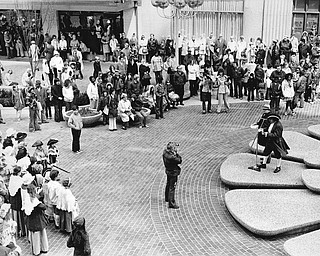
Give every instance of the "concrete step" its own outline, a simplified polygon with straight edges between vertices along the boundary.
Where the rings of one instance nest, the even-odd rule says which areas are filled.
[[[267,169],[261,169],[261,173],[256,171],[248,169],[249,166],[255,165],[255,155],[246,153],[240,153],[231,155],[224,161],[220,168],[220,175],[221,179],[226,185],[234,187],[257,188],[306,188],[301,179],[301,173],[305,168],[304,164],[288,161],[282,160],[282,170],[278,173],[273,173],[276,165],[276,159],[272,159],[270,164],[267,165]]]
[[[306,189],[239,189],[237,190],[232,190],[226,193],[225,198],[226,206],[233,217],[245,228],[257,235],[264,236],[274,236],[282,234],[292,234],[298,232],[302,232],[314,230],[320,227],[320,199],[318,195]]]

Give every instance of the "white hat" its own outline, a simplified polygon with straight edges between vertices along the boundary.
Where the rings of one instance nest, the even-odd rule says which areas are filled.
[[[10,137],[15,135],[16,132],[17,131],[12,128],[8,128],[6,131],[6,137]]]

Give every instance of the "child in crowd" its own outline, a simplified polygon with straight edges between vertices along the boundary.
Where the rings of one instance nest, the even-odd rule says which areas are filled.
[[[36,148],[33,155],[36,158],[37,162],[42,164],[43,166],[43,170],[46,170],[47,166],[47,154],[42,146],[43,146],[43,142],[39,140],[38,140],[31,146]]]
[[[55,139],[50,139],[47,144],[47,148],[49,164],[51,165],[55,165],[53,164],[57,163],[57,159],[59,155],[59,151],[56,145],[56,143],[59,141]]]
[[[254,101],[254,91],[256,88],[256,81],[253,73],[252,72],[249,76],[248,83],[247,81],[247,86],[248,94],[247,101],[249,102],[251,101],[249,100]]]

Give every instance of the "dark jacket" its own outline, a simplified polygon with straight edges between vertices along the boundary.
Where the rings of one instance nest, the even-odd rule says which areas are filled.
[[[44,211],[46,208],[46,207],[43,203],[39,203],[33,210],[30,215],[26,217],[26,226],[28,230],[33,232],[42,231],[47,225],[47,219],[45,216]]]
[[[91,250],[89,241],[89,237],[87,233],[86,232],[82,232],[81,235],[80,234],[76,234],[76,232],[80,232],[81,231],[73,230],[68,239],[67,243],[67,247],[69,248],[74,247],[74,252],[73,256],[90,256],[91,254]],[[81,240],[79,244],[75,238],[79,235],[81,236]]]
[[[172,176],[177,176],[180,174],[181,170],[180,166],[178,165],[182,163],[182,159],[180,155],[176,153],[176,154],[169,150],[165,149],[163,152],[163,160],[166,170],[166,174]]]
[[[265,150],[269,148],[270,148],[274,151],[277,151],[281,154],[281,158],[282,157],[288,154],[288,150],[290,149],[286,142],[282,136],[283,131],[283,127],[281,123],[282,122],[276,121],[278,122],[275,122],[270,133],[268,133],[267,138],[266,147],[265,145]],[[268,128],[266,128],[265,131],[268,131]]]
[[[60,85],[53,85],[51,89],[52,99],[53,104],[58,104],[59,100],[61,102],[63,101],[62,86]],[[57,98],[61,97],[62,99],[60,100]]]

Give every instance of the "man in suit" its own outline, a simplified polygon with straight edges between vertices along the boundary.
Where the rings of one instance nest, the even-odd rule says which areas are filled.
[[[41,117],[41,123],[48,123],[48,121],[46,119],[45,112],[46,106],[47,90],[41,86],[41,82],[40,80],[36,80],[35,87],[36,85],[35,91],[34,91],[36,95],[37,99],[37,100],[40,104],[41,105],[41,109],[39,109],[40,119]]]
[[[257,166],[259,172],[262,168],[266,169],[267,160],[268,156],[273,152],[275,157],[277,160],[277,164],[274,173],[277,173],[281,171],[281,161],[282,157],[288,154],[288,150],[290,149],[286,142],[282,136],[283,131],[283,127],[280,121],[280,116],[276,114],[271,114],[266,118],[269,120],[270,124],[267,128],[260,128],[258,131],[262,133],[267,139],[264,151],[263,152],[263,158],[262,163]]]

